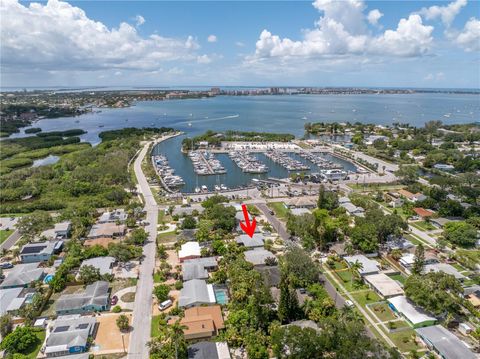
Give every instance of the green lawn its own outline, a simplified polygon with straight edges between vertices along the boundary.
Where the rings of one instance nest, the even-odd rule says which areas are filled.
[[[4,242],[13,232],[13,230],[0,230],[0,244]]]
[[[35,359],[37,356],[45,339],[46,333],[44,330],[38,330],[35,334],[38,340],[36,341],[34,345],[30,346],[25,352],[25,354],[26,358],[31,359]]]
[[[468,258],[476,263],[480,263],[480,250],[473,250],[459,249],[455,252],[458,254],[462,256],[464,256]]]
[[[454,263],[452,264],[451,264],[454,268],[461,272],[464,271],[468,270],[462,266],[458,263]]]
[[[283,219],[285,219],[289,210],[286,208],[283,202],[271,202],[267,204],[269,208],[271,208],[275,213],[276,217]]]
[[[415,245],[422,244],[422,245],[425,244],[425,243],[421,241],[414,236],[409,234],[405,234],[404,237],[410,241],[411,243]]]
[[[401,274],[397,274],[393,275],[389,275],[389,277],[399,282],[403,285],[404,285],[406,280],[405,276],[404,276]]]
[[[428,231],[436,229],[437,228],[430,223],[425,221],[417,221],[419,222],[415,222],[411,223],[411,225],[423,231]]]
[[[158,234],[157,237],[157,242],[160,243],[171,242],[176,240],[176,234],[175,230],[171,231]]]
[[[377,302],[382,299],[374,292],[370,290],[359,293],[353,293],[352,295],[359,304],[364,307],[367,304]]]
[[[348,270],[343,270],[345,271],[336,272],[334,271],[335,274],[340,281],[348,292],[352,292],[352,291],[364,289],[368,288],[365,284],[357,280],[353,279],[353,283],[352,280],[352,275],[350,271]]]
[[[163,283],[165,278],[162,276],[157,272],[155,272],[153,276],[154,282],[155,283]]]
[[[156,316],[152,316],[151,325],[151,336],[152,338],[157,336],[160,334],[159,325],[161,317],[162,316],[158,315]]]
[[[387,334],[390,338],[396,345],[400,352],[409,352],[412,350],[417,350],[421,348],[415,341],[413,336],[415,333],[413,329],[409,329],[393,333],[389,333]]]
[[[390,308],[387,303],[379,303],[369,306],[369,307],[381,321],[389,321],[394,320],[397,318],[396,317]]]

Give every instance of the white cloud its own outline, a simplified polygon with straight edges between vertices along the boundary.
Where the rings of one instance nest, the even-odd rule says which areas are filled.
[[[135,19],[136,23],[137,28],[138,27],[144,24],[145,23],[145,19],[144,17],[140,15],[136,15]]]
[[[445,74],[442,72],[438,72],[434,74],[432,73],[427,74],[424,78],[424,80],[429,81],[441,81],[445,79]]]
[[[463,30],[460,32],[456,32],[449,35],[453,42],[462,48],[467,52],[480,51],[480,20],[473,17],[468,20],[464,26]]]
[[[197,56],[197,62],[200,64],[208,64],[212,62],[212,60],[208,55],[204,54],[204,55]]]
[[[422,8],[419,13],[423,16],[428,20],[432,20],[435,19],[440,18],[446,27],[450,26],[454,19],[456,17],[463,7],[467,5],[467,0],[457,0],[450,3],[446,6],[433,6],[426,8]]]
[[[235,45],[238,47],[243,47],[246,45],[242,42],[240,41],[236,41],[238,42],[235,42]]]
[[[373,9],[375,10],[372,10],[368,13],[367,18],[368,22],[372,25],[378,25],[378,22],[379,20],[384,14],[379,11],[378,9]]]
[[[217,42],[217,36],[213,34],[212,34],[208,36],[207,39],[208,42],[213,43]]]
[[[155,34],[142,38],[133,26],[123,22],[116,28],[109,28],[102,23],[88,18],[83,10],[68,3],[56,0],[50,0],[47,4],[30,3],[25,6],[14,0],[1,0],[0,7],[2,18],[0,41],[0,58],[4,69],[25,68],[45,70],[76,70],[80,71],[106,69],[128,69],[149,70],[158,68],[159,62],[170,61],[184,61],[193,62],[197,60],[199,45],[192,36],[185,39],[163,37]]]
[[[121,76],[122,74],[122,72],[121,71],[117,71],[113,74],[116,76]]]
[[[396,30],[387,30],[379,36],[372,36],[367,30],[366,15],[362,12],[366,9],[362,0],[337,1],[329,0],[316,0],[313,4],[316,8],[323,12],[323,16],[315,23],[316,28],[308,30],[304,30],[303,39],[298,41],[279,37],[266,30],[262,31],[256,45],[255,55],[246,58],[249,62],[267,58],[282,58],[286,60],[293,58],[328,58],[345,55],[362,55],[371,54],[385,56],[419,56],[427,53],[431,46],[433,40],[432,35],[433,27],[424,25],[420,16],[412,13],[407,19],[400,19]],[[380,18],[377,13],[374,17]]]

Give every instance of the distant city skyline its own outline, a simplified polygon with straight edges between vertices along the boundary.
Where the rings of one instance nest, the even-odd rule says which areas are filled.
[[[0,0],[0,9],[2,16],[0,41],[1,87],[45,87],[126,86],[175,87],[187,86],[348,87],[450,88],[480,89],[480,2],[463,0],[443,1],[409,1],[317,0],[313,2],[271,1],[180,2],[158,1],[141,2],[125,1],[77,1],[19,2],[15,0]]]

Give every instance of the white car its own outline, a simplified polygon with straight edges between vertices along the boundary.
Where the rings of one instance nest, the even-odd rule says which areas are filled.
[[[354,303],[352,301],[348,300],[345,301],[345,306],[349,307],[350,308],[354,306]]]

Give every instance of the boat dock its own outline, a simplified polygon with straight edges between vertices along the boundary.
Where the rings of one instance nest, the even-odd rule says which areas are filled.
[[[198,175],[209,175],[224,174],[228,172],[226,170],[218,159],[216,159],[214,154],[210,152],[206,151],[189,151],[188,155],[192,161],[194,168],[195,173]]]
[[[246,151],[230,151],[229,156],[234,163],[245,173],[251,173],[255,174],[266,173],[269,171],[269,168],[255,157]]]
[[[343,167],[341,164],[335,163],[326,159],[322,157],[317,153],[306,151],[301,151],[297,154],[305,159],[306,159],[319,167],[320,167],[324,169],[343,169]]]
[[[185,183],[182,177],[178,176],[179,175],[174,175],[175,171],[174,169],[170,167],[166,156],[162,155],[156,155],[152,157],[152,163],[155,170],[160,179],[163,186],[168,192],[172,193],[177,191],[179,187],[183,186]]]
[[[275,150],[270,150],[265,152],[265,156],[272,160],[274,162],[279,164],[289,171],[305,171],[310,170],[310,166],[303,164],[303,163],[288,156],[286,153]]]

